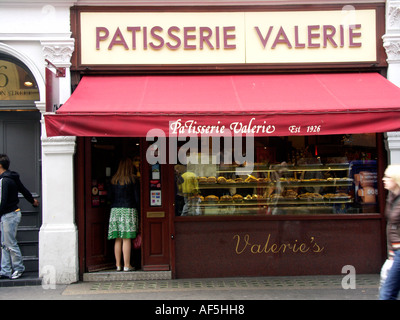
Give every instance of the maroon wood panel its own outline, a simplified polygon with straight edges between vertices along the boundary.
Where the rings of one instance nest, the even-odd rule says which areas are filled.
[[[92,177],[92,158],[96,159],[96,162],[102,167],[106,167],[101,161],[107,158],[107,153],[103,150],[99,151],[103,154],[92,154],[90,138],[84,138],[85,150],[85,218],[85,262],[86,266],[85,271],[95,271],[109,268],[115,265],[113,246],[114,242],[107,240],[107,236],[109,216],[110,211],[109,207],[100,206],[96,207],[92,206],[91,197],[92,179],[97,177]],[[83,195],[79,193],[78,197],[83,197]]]
[[[383,259],[381,219],[330,220],[295,220],[255,221],[233,221],[225,222],[221,220],[209,221],[175,221],[175,248],[176,278],[249,276],[275,276],[308,275],[341,274],[342,267],[346,265],[353,265],[358,274],[379,272]]]

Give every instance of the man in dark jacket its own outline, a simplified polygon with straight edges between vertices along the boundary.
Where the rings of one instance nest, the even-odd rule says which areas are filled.
[[[36,207],[40,204],[25,187],[20,180],[18,173],[9,170],[10,161],[7,155],[3,154],[0,154],[0,210],[1,232],[1,246],[2,250],[1,269],[0,274],[1,278],[17,279],[21,276],[25,269],[23,264],[22,255],[16,239],[17,229],[21,219],[21,212],[18,206],[18,191],[34,206]]]

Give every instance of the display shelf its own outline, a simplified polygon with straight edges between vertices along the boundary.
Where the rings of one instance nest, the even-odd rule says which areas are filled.
[[[199,183],[199,189],[203,189],[236,188],[248,188],[271,187],[275,187],[278,182],[282,188],[282,186],[289,187],[340,187],[344,187],[351,186],[353,181],[351,178],[347,180],[334,180],[330,181],[326,180],[320,181],[300,180],[296,181],[284,181],[262,182],[254,182],[232,183]]]
[[[217,173],[233,173],[240,174],[253,173],[285,171],[293,172],[298,171],[344,171],[352,169],[349,163],[341,163],[339,164],[315,164],[293,165],[267,165],[241,166],[231,166],[217,170]]]
[[[199,195],[192,198],[188,204],[195,212],[207,215],[237,215],[270,214],[274,212],[300,214],[307,212],[312,214],[324,212],[332,213],[354,202],[353,196],[347,194],[354,182],[349,176],[350,165],[346,163],[336,164],[289,165],[285,166],[277,165],[261,165],[257,164],[252,167],[236,167],[232,166],[220,168],[216,172],[216,177],[198,177],[198,189]],[[307,178],[306,172],[311,172],[312,177],[316,177],[315,173],[320,171],[320,177],[311,179]],[[240,195],[242,199],[228,199],[235,194]],[[207,199],[207,195],[216,198],[212,201]],[[242,177],[239,182],[237,176]]]
[[[354,200],[351,198],[340,198],[336,199],[309,199],[311,200],[296,199],[288,200],[290,199],[255,200],[231,201],[220,201],[216,202],[210,201],[203,201],[198,203],[194,203],[191,205],[205,206],[203,207],[216,206],[262,206],[269,205],[267,206],[276,205],[300,205],[305,206],[303,205],[326,204],[328,205],[333,204],[337,204],[350,203]]]

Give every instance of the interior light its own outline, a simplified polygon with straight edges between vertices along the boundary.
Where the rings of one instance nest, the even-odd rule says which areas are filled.
[[[28,74],[26,74],[24,80],[24,86],[27,87],[31,87],[35,84],[34,83],[31,78]]]

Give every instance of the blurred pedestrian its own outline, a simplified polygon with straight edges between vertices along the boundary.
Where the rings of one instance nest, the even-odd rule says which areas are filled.
[[[397,300],[400,289],[400,165],[390,165],[386,170],[383,178],[384,186],[389,192],[387,200],[385,212],[387,220],[387,225],[388,259],[393,260],[393,263],[381,288],[379,298],[382,300]]]

